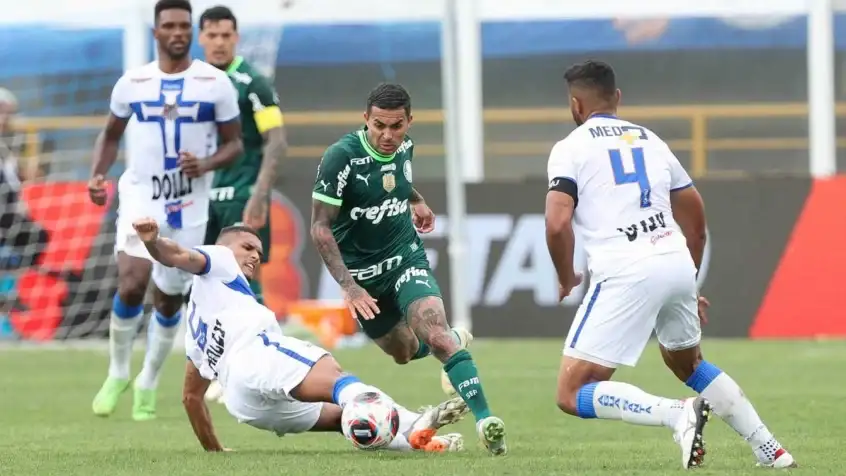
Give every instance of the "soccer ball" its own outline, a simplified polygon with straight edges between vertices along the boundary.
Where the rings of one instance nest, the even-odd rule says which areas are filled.
[[[371,450],[385,447],[392,442],[398,431],[399,425],[399,414],[392,400],[385,395],[375,392],[367,392],[357,396],[351,401],[347,403],[342,412],[342,430],[345,437],[358,449]]]

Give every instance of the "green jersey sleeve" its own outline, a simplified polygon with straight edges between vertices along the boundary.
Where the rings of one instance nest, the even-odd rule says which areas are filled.
[[[312,197],[314,199],[335,206],[342,206],[344,192],[350,172],[349,155],[344,149],[336,145],[328,148],[324,154],[318,167]]]

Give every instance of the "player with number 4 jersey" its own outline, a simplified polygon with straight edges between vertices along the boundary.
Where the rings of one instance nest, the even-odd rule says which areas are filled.
[[[546,231],[549,251],[557,271],[562,299],[582,281],[573,268],[574,235],[573,222],[579,226],[588,260],[590,289],[578,310],[565,343],[558,381],[558,406],[563,412],[580,417],[622,420],[633,424],[668,427],[681,448],[681,462],[684,469],[702,465],[705,453],[703,430],[712,411],[721,417],[751,445],[760,465],[779,468],[795,466],[793,458],[776,440],[733,379],[702,357],[700,321],[705,322],[706,300],[698,295],[696,278],[704,250],[706,227],[703,201],[693,183],[667,144],[654,131],[616,116],[620,97],[613,69],[605,63],[590,61],[571,67],[564,75],[569,87],[571,112],[578,128],[552,148],[548,164],[549,189],[546,201]],[[609,381],[619,365],[635,366],[654,330],[667,367],[700,396],[683,400],[657,397],[627,383]]]

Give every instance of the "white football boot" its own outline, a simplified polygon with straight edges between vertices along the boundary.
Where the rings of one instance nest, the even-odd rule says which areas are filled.
[[[778,469],[797,468],[798,466],[791,454],[781,447],[775,454],[774,460],[770,462],[758,462],[756,466],[760,467]]]
[[[423,450],[427,452],[458,452],[464,450],[464,445],[463,436],[457,432],[444,435],[437,435],[433,437],[428,445]]]
[[[466,349],[473,340],[472,334],[466,329],[458,327],[455,327],[451,329],[459,338],[461,349]],[[457,395],[457,394],[446,372],[441,369],[441,383],[442,389],[446,395],[453,397]]]
[[[675,425],[674,432],[674,440],[681,446],[681,460],[683,468],[687,469],[701,466],[704,462],[705,444],[703,437],[703,430],[711,415],[712,411],[710,403],[702,397],[686,399],[681,415]]]
[[[406,438],[413,449],[424,450],[435,437],[438,430],[444,426],[456,423],[462,419],[469,411],[469,409],[464,401],[458,397],[454,397],[434,407],[428,407],[420,409],[420,415],[405,434]]]

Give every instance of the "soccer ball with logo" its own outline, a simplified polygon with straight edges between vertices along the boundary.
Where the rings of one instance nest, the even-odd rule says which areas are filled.
[[[398,431],[399,425],[399,414],[392,400],[385,395],[375,392],[368,392],[357,396],[353,400],[346,404],[342,412],[342,430],[345,437],[358,449],[370,450],[384,448],[392,442]]]

